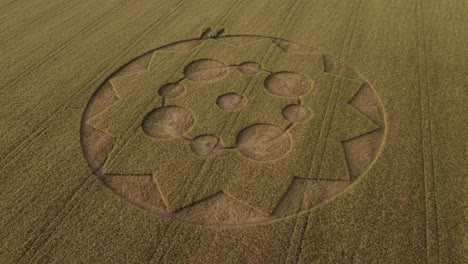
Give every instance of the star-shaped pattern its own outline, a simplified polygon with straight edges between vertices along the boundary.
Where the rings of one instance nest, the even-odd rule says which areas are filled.
[[[113,136],[116,142],[103,167],[104,174],[122,174],[129,175],[152,174],[168,211],[173,212],[220,192],[268,215],[273,211],[290,186],[294,177],[307,179],[348,180],[349,174],[341,142],[374,130],[379,127],[347,103],[364,83],[360,80],[348,78],[338,74],[324,72],[324,56],[319,52],[289,51],[283,42],[275,42],[265,39],[239,43],[226,40],[211,39],[192,42],[184,48],[166,48],[148,55],[141,71],[131,71],[112,78],[109,82],[120,100],[89,120],[88,124]],[[241,108],[227,111],[217,104],[217,100],[224,94],[233,94],[232,105]],[[196,138],[208,136],[201,146],[209,148],[206,156],[194,151],[193,143]],[[159,124],[148,126],[144,123],[173,111],[169,114],[176,119],[163,120],[164,126]],[[247,154],[262,155],[259,151],[280,153],[278,158],[253,158]],[[303,121],[291,122],[301,112],[307,114]],[[268,80],[272,76],[277,79],[270,91]],[[155,134],[148,133],[144,128],[157,130]],[[292,105],[292,111],[285,114],[285,109]],[[240,140],[241,135],[247,135],[245,143]],[[164,93],[159,90],[165,86],[169,87]],[[282,97],[281,93],[297,95]]]

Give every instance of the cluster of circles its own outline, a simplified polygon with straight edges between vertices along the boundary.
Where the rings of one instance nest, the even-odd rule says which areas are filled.
[[[291,140],[287,129],[282,129],[274,124],[252,124],[241,130],[237,136],[236,146],[225,148],[220,138],[214,135],[200,135],[190,140],[190,148],[196,155],[203,156],[213,155],[224,149],[236,149],[246,157],[258,161],[274,160],[284,156],[291,147]],[[266,72],[270,75],[264,80],[264,87],[271,95],[283,97],[298,98],[308,92],[313,87],[309,79],[296,73],[283,71],[273,73],[263,69],[260,64],[253,62],[246,62],[239,65],[227,65],[219,61],[211,59],[203,59],[192,62],[184,68],[185,78],[195,82],[211,82],[219,80],[228,74],[229,68],[234,67],[243,74],[254,75],[260,72]],[[153,109],[147,114],[142,123],[142,128],[147,135],[158,139],[184,138],[184,134],[194,125],[195,120],[192,113],[184,107],[173,105]],[[236,93],[226,93],[218,96],[215,103],[219,108],[229,112],[238,111],[246,105],[246,98]],[[288,105],[281,110],[282,116],[291,123],[289,127],[296,122],[302,122],[311,117],[311,111],[300,104],[300,99],[298,103]],[[164,99],[176,97],[184,93],[185,88],[180,82],[167,84],[159,88],[158,94]]]

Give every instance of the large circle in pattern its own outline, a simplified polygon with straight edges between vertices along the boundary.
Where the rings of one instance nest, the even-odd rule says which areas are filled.
[[[259,161],[266,161],[278,159],[284,156],[288,152],[291,147],[291,140],[288,132],[277,126],[270,124],[254,124],[244,129],[238,134],[236,146],[240,153],[246,157]]]

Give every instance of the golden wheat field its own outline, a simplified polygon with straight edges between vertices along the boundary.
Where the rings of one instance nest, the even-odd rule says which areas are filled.
[[[404,263],[468,263],[468,2],[461,0],[379,0],[197,0],[134,1],[116,0],[0,0],[0,263]]]

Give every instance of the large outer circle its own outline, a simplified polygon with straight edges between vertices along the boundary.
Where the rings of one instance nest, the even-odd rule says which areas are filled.
[[[113,178],[107,175],[103,175],[100,167],[107,157],[110,151],[103,142],[112,142],[112,138],[91,127],[87,122],[92,117],[102,111],[109,105],[118,100],[109,88],[109,80],[121,74],[142,61],[144,57],[155,51],[185,49],[191,48],[205,40],[197,39],[182,41],[156,48],[124,65],[107,79],[96,91],[88,103],[83,115],[81,129],[81,142],[84,156],[89,165],[105,185],[125,200],[136,206],[162,216],[205,225],[237,225],[252,224],[271,221],[305,211],[328,202],[342,193],[372,166],[382,145],[385,129],[385,125],[382,107],[380,101],[366,79],[359,73],[331,55],[313,47],[282,39],[260,36],[226,36],[218,39],[236,44],[261,40],[270,40],[285,52],[306,51],[323,53],[325,71],[332,73],[338,73],[343,67],[347,67],[347,72],[361,80],[368,86],[354,106],[364,114],[379,113],[369,118],[381,127],[363,138],[348,142],[342,142],[348,165],[356,167],[350,170],[350,174],[354,174],[349,181],[315,181],[311,182],[301,179],[295,179],[276,211],[282,210],[282,214],[273,214],[269,216],[261,215],[249,208],[244,208],[236,201],[221,193],[202,201],[191,208],[186,208],[174,213],[168,213],[165,209],[163,204],[149,204],[149,200],[160,199],[157,188],[150,185],[155,184],[151,176],[138,178],[133,175],[125,175],[120,178]],[[321,198],[299,210],[288,210],[288,195],[298,190],[319,192]],[[367,160],[361,160],[351,157],[355,151],[364,147],[368,149],[367,154]],[[128,192],[128,186],[134,186],[141,193]],[[212,210],[217,207],[219,211],[226,210],[231,217],[226,217],[226,213]],[[201,208],[210,209],[205,214]],[[373,142],[372,146],[365,146],[369,142]]]

